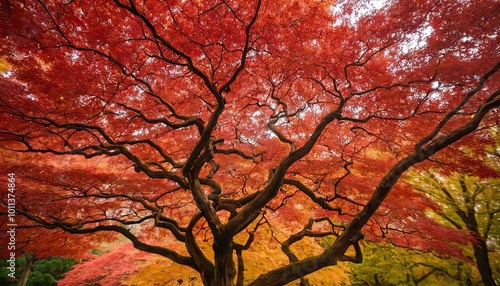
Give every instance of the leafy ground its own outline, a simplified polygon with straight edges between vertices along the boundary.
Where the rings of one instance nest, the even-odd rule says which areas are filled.
[[[77,265],[65,275],[64,279],[59,281],[58,286],[98,285],[109,286],[145,286],[168,285],[191,285],[195,286],[202,285],[199,275],[193,269],[176,264],[169,260],[160,256],[143,252],[135,249],[130,243],[122,243],[104,250],[105,253],[97,254]],[[246,273],[246,280],[250,281],[258,276],[260,272],[287,263],[286,256],[280,253],[278,248],[259,245],[254,245],[245,257]],[[349,285],[348,264],[342,264],[337,267],[330,267],[317,272],[307,277],[311,285],[325,286],[330,285]],[[294,249],[300,257],[301,252],[319,251],[321,247],[318,243],[313,242],[307,246],[302,245]],[[294,282],[287,285],[298,285]]]

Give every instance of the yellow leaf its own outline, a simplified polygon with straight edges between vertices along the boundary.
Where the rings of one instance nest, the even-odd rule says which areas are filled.
[[[1,73],[10,69],[11,69],[12,65],[11,65],[5,60],[1,58],[0,59],[0,73]]]

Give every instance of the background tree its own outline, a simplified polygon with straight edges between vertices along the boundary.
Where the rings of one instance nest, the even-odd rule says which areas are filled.
[[[12,281],[8,279],[8,272],[7,268],[8,266],[6,262],[2,261],[1,279],[2,285],[13,285],[42,286],[57,285],[57,280],[61,279],[63,274],[67,272],[72,266],[76,264],[76,260],[69,258],[53,257],[37,260],[33,262],[33,257],[24,254],[17,262],[19,264],[18,269],[23,269],[31,262],[29,274],[25,282],[22,285],[22,274],[26,271],[17,272],[19,281]]]
[[[76,240],[91,243],[91,233],[117,233],[129,239],[137,249],[158,254],[197,271],[205,285],[243,285],[245,270],[243,255],[257,241],[274,241],[290,262],[263,273],[249,285],[282,285],[299,278],[306,285],[305,275],[343,261],[362,262],[359,242],[363,237],[407,241],[406,247],[431,248],[441,253],[461,255],[454,243],[467,243],[469,236],[443,227],[421,216],[425,208],[434,208],[424,196],[413,193],[410,185],[397,182],[405,171],[474,132],[478,127],[496,121],[500,96],[498,74],[498,2],[465,3],[454,1],[391,1],[383,5],[365,1],[132,1],[2,1],[0,56],[12,67],[0,80],[0,130],[4,161],[20,181],[16,204],[21,242],[29,242],[48,228],[58,240],[80,234]],[[331,237],[334,242],[319,253],[300,253],[294,248],[308,238]],[[288,237],[275,239],[269,229],[280,229]],[[403,208],[398,205],[406,195],[412,198]],[[35,153],[33,161],[26,160],[25,153]],[[7,218],[2,215],[2,227],[6,228]],[[211,249],[202,248],[203,242],[212,245]],[[168,245],[173,239],[180,249]],[[4,187],[1,200],[6,204]]]
[[[474,259],[485,285],[495,285],[494,273],[497,281],[500,281],[499,270],[492,271],[490,263],[489,252],[497,251],[500,237],[498,218],[500,211],[500,162],[498,128],[493,127],[484,130],[476,135],[476,139],[481,139],[482,142],[470,141],[466,145],[456,146],[452,149],[454,154],[463,154],[450,159],[440,158],[436,169],[423,170],[411,175],[413,187],[427,194],[442,205],[441,211],[437,213],[447,224],[458,229],[466,229],[476,238],[472,245]],[[440,168],[443,164],[447,164],[447,168]],[[452,165],[454,172],[448,171]]]
[[[406,249],[389,244],[383,245],[376,243],[372,243],[364,242],[363,247],[364,256],[366,258],[362,264],[353,264],[351,268],[350,280],[352,285],[443,285],[447,284],[456,285],[478,285],[480,281],[479,275],[476,276],[467,263],[461,260],[448,257],[441,257],[433,253],[425,253]]]

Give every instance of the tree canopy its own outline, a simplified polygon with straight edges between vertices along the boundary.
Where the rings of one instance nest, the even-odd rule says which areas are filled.
[[[342,261],[362,263],[360,240],[385,240],[404,247],[461,257],[461,245],[476,239],[463,230],[446,227],[426,215],[429,210],[438,210],[441,206],[399,179],[412,165],[439,164],[443,169],[450,168],[439,156],[465,158],[456,148],[479,148],[493,139],[481,131],[498,123],[500,54],[499,50],[500,4],[496,1],[351,1],[171,0],[165,1],[25,0],[0,3],[0,69],[0,143],[5,173],[1,179],[6,187],[7,173],[16,175],[17,246],[40,257],[69,250],[77,256],[89,246],[120,235],[130,240],[135,248],[162,256],[198,272],[204,285],[282,285],[298,279],[308,286],[306,275]],[[281,250],[287,262],[264,270],[251,281],[245,281],[245,253],[261,243]],[[302,252],[298,244],[321,239],[332,241],[323,248]],[[7,206],[8,190],[2,186],[0,200]],[[480,177],[486,169],[471,168],[473,174]],[[7,215],[2,216],[2,229],[8,229]],[[2,233],[2,244],[10,239]]]

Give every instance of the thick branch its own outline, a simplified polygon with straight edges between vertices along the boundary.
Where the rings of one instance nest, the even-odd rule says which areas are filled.
[[[380,206],[385,198],[404,172],[410,167],[415,164],[423,161],[444,148],[476,130],[484,116],[491,110],[500,106],[500,98],[492,96],[478,110],[476,114],[469,122],[449,133],[440,137],[422,148],[417,148],[413,154],[407,156],[394,166],[386,175],[377,186],[372,197],[362,210],[349,224],[343,232],[330,248],[326,249],[321,255],[307,258],[303,260],[274,270],[262,275],[249,285],[258,286],[282,285],[327,266],[334,265],[341,259],[349,246],[359,239],[361,229],[368,221]]]
[[[463,100],[452,111],[448,113],[429,135],[423,138],[420,142],[416,144],[415,149],[419,149],[427,143],[431,141],[440,131],[444,126],[475,94],[480,91],[486,81],[494,74],[500,69],[500,62],[497,62],[495,66],[482,77],[476,87],[467,93]],[[496,93],[498,96],[498,91]]]
[[[291,153],[281,161],[276,170],[271,176],[268,185],[247,205],[244,208],[240,213],[227,223],[226,228],[230,235],[234,235],[248,226],[251,222],[257,218],[260,213],[260,211],[276,194],[281,186],[284,178],[289,167],[294,163],[308,154],[326,127],[334,120],[341,117],[340,112],[342,105],[334,111],[326,115],[320,122],[304,145]]]
[[[282,180],[284,185],[285,184],[292,185],[296,187],[305,194],[315,203],[322,207],[322,208],[326,210],[335,211],[341,214],[341,209],[339,208],[335,208],[328,204],[326,200],[322,198],[316,196],[313,191],[306,186],[301,182],[296,180],[286,178]]]
[[[21,209],[15,209],[18,213],[33,221],[39,223],[40,227],[50,229],[59,228],[69,233],[76,234],[90,234],[102,231],[110,231],[119,233],[126,237],[133,243],[134,247],[140,250],[161,255],[179,264],[188,266],[198,271],[201,269],[194,263],[193,257],[183,256],[167,248],[147,244],[141,241],[127,229],[121,226],[113,225],[99,225],[94,227],[84,228],[79,225],[77,226],[59,221],[49,222],[33,215]]]

